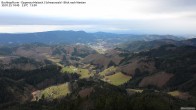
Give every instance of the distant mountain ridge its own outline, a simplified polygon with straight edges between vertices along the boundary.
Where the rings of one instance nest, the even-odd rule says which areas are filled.
[[[181,40],[185,38],[169,35],[141,35],[123,34],[107,33],[103,32],[89,33],[82,31],[48,31],[46,32],[27,33],[19,33],[15,34],[5,33],[0,33],[0,43],[4,44],[15,43],[34,43],[34,42],[50,44],[69,43],[69,44],[80,43],[91,43],[101,39],[102,40],[103,40],[116,43],[120,43],[126,41],[133,41],[142,40],[149,41],[159,39],[166,39]]]
[[[131,52],[138,52],[147,50],[157,48],[161,46],[171,44],[177,46],[189,45],[190,46],[196,46],[196,38],[191,38],[193,39],[181,40],[179,41],[171,39],[161,39],[149,41],[135,41],[131,42],[123,43],[119,46],[119,48],[130,51]]]

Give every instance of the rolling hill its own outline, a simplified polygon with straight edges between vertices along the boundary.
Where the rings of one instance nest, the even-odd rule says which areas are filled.
[[[110,33],[91,33],[67,31],[66,32],[62,31],[61,34],[57,32],[49,32],[51,39],[55,36],[60,36],[52,43],[57,43],[61,38],[62,44],[54,44],[50,45],[48,39],[44,42],[42,38],[46,38],[48,32],[29,34],[18,34],[25,38],[26,35],[30,35],[30,37],[40,36],[40,43],[28,43],[32,41],[21,40],[19,44],[1,44],[0,49],[0,109],[3,110],[72,110],[87,110],[114,110],[138,110],[142,109],[161,110],[178,110],[182,105],[194,107],[196,106],[196,82],[196,52],[195,39],[182,40],[166,39],[158,39],[162,36],[151,35],[153,36],[142,36],[136,35],[132,39],[142,39],[147,41],[135,41],[121,48],[116,48],[115,46],[101,54],[95,50],[88,44],[71,44],[78,42],[75,38],[70,44],[63,44],[64,40],[60,37],[70,34],[73,37],[78,34],[82,33],[78,38],[89,37],[104,38],[109,36],[107,40],[112,37],[116,39],[121,36]],[[83,39],[80,43],[85,43],[90,41],[90,39],[83,42]],[[16,34],[12,35],[4,34],[12,37]],[[175,38],[175,36],[164,36],[169,37]],[[42,43],[47,42],[47,44]]]
[[[122,49],[127,50],[131,52],[139,52],[148,50],[160,47],[161,46],[171,44],[177,46],[181,46],[185,45],[196,46],[196,38],[191,38],[193,39],[184,40],[176,41],[178,40],[168,39],[163,39],[148,41],[135,41],[124,43],[120,44],[122,45],[117,46]]]

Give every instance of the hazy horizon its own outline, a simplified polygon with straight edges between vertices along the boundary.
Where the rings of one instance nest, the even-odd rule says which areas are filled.
[[[106,33],[113,34],[117,34],[122,35],[120,34],[125,35],[123,34],[132,35],[169,35],[176,36],[184,38],[189,38],[187,39],[192,38],[196,38],[196,35],[194,34],[163,34],[149,33],[131,33],[127,32],[129,33],[114,32],[100,31],[96,31],[92,32],[81,30],[45,30],[47,31],[43,31],[29,32],[0,32],[0,34],[27,34],[36,33],[49,32],[53,32],[57,31],[55,32],[62,31],[71,31],[78,32],[82,31],[86,33]]]

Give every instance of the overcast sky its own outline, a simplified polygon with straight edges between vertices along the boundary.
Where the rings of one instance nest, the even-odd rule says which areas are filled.
[[[124,33],[143,34],[192,34],[196,35],[196,0],[77,0],[80,1],[85,1],[87,4],[78,4],[70,5],[72,4],[62,5],[39,5],[36,7],[30,7],[26,8],[22,7],[14,7],[10,8],[6,7],[0,7],[0,32],[35,32],[55,30],[83,30],[89,32],[103,31],[108,32]],[[36,0],[24,0],[27,1],[34,1]],[[14,0],[17,1],[22,1],[20,0]],[[58,1],[54,0],[52,1]],[[71,0],[69,1],[75,1]],[[38,0],[37,1],[42,1]]]

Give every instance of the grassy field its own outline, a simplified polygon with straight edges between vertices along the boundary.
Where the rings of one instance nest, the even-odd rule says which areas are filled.
[[[168,92],[168,94],[174,97],[175,97],[186,100],[192,97],[188,92],[183,92],[176,90],[174,91]]]
[[[116,67],[112,66],[99,73],[99,75],[104,76],[108,73],[111,72],[115,72],[116,71]]]
[[[141,89],[126,89],[127,93],[130,95],[132,95],[136,93],[142,93],[144,91]]]
[[[80,75],[80,79],[85,78],[87,78],[91,76],[91,75],[88,69],[78,68],[77,68],[73,66],[67,66],[63,68],[62,71],[64,73],[71,73],[69,74],[74,73],[76,73]]]
[[[64,73],[76,73],[78,70],[79,69],[73,66],[65,66],[67,67],[63,67],[61,71]]]
[[[63,65],[59,63],[61,60],[57,58],[47,55],[45,55],[47,59],[55,63],[59,66],[63,67]]]
[[[176,90],[177,91],[168,92],[168,94],[172,96],[177,97],[181,95],[181,92]]]
[[[47,99],[57,99],[65,96],[69,93],[70,93],[69,87],[68,83],[63,83],[65,84],[62,84],[54,86],[49,87],[41,91],[41,96],[40,94],[41,98],[44,94],[44,98]]]
[[[114,74],[109,76],[105,76],[105,78],[103,80],[111,84],[118,86],[125,83],[131,79],[133,77],[126,75],[122,74],[124,73],[119,72]]]
[[[80,76],[81,80],[83,78],[89,78],[91,76],[88,70],[89,69],[78,69],[78,74],[82,75]]]
[[[133,92],[142,93],[144,91],[141,89],[125,89],[128,91]]]

